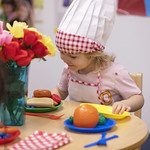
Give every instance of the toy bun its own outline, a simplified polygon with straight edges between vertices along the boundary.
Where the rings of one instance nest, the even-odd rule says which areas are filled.
[[[33,94],[34,97],[51,97],[51,91],[44,89],[38,89],[34,91]]]

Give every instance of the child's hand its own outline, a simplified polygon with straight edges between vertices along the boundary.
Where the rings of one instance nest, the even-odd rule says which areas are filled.
[[[115,102],[112,107],[113,107],[112,113],[117,114],[121,114],[125,111],[128,111],[128,113],[131,109],[131,107],[126,105],[123,101],[119,102]]]

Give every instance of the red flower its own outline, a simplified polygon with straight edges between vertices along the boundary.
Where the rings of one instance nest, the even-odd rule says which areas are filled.
[[[24,30],[24,36],[23,40],[27,47],[28,46],[32,46],[30,45],[34,46],[37,42],[38,40],[42,39],[42,36],[40,35],[36,32],[25,29]]]
[[[4,46],[3,50],[2,50],[4,55],[6,58],[7,59],[13,59],[15,57],[16,53],[19,48],[19,44],[16,42],[15,41],[8,43],[4,44]]]
[[[10,34],[13,30],[14,32],[14,38],[12,33],[11,37],[11,41],[10,39],[9,42],[4,43],[0,45],[0,60],[14,67],[19,66],[28,66],[32,60],[32,59],[37,58],[42,58],[47,55],[51,53],[47,50],[50,50],[51,43],[53,48],[53,45],[50,39],[45,36],[44,36],[39,32],[35,30],[37,29],[26,28],[25,26],[21,26],[20,35],[14,30],[18,30],[15,25],[11,27]],[[49,41],[49,43],[48,43],[44,41],[48,39]],[[5,40],[2,36],[1,40]],[[22,28],[24,33],[22,35]],[[42,42],[43,40],[43,44]],[[17,37],[19,38],[16,38]]]
[[[32,50],[28,49],[29,50],[20,50],[20,51],[16,57],[15,58],[17,65],[24,66],[28,66],[26,65],[30,64],[31,61],[34,57],[34,52]]]
[[[41,58],[49,54],[49,51],[48,51],[46,46],[42,45],[44,44],[38,41],[36,44],[37,45],[34,45],[32,49],[34,53],[37,58]]]
[[[7,62],[7,60],[5,56],[4,55],[2,50],[0,50],[0,60],[4,62]]]
[[[24,50],[20,49],[20,51],[19,49],[15,57],[14,56],[14,60],[18,60],[23,58],[27,56],[28,56],[28,54],[26,50]]]
[[[32,59],[31,57],[26,57],[22,58],[18,60],[17,60],[16,64],[17,62],[17,65],[21,66],[25,66],[29,65]]]

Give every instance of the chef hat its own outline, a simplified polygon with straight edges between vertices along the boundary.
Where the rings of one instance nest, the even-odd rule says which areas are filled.
[[[55,42],[56,42],[56,46],[58,47],[59,51],[70,54],[85,53],[93,52],[98,51],[103,51],[105,47],[105,45],[108,39],[113,27],[116,10],[115,0],[74,0],[69,7],[64,16],[57,30]]]

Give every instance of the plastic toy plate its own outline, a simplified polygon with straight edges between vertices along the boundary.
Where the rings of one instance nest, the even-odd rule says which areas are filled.
[[[126,111],[124,111],[124,113],[120,115],[121,114],[113,114],[112,111],[112,106],[107,106],[98,104],[86,103],[82,103],[79,105],[88,104],[89,104],[95,107],[96,109],[97,107],[98,112],[102,114],[107,118],[116,119],[122,119],[128,116],[130,116],[130,113]]]
[[[29,108],[25,107],[25,111],[27,112],[40,113],[48,112],[53,111],[59,108],[63,103],[62,101],[60,104],[54,107],[48,108]]]
[[[11,142],[12,141],[20,135],[20,131],[18,129],[17,131],[11,134],[10,133],[11,137],[4,139],[0,139],[0,145]]]
[[[116,121],[112,119],[106,118],[106,123],[103,125],[98,125],[93,128],[82,128],[76,127],[68,121],[70,120],[68,119],[64,121],[64,125],[75,131],[89,133],[94,133],[106,131],[112,128],[112,127],[116,125]]]

